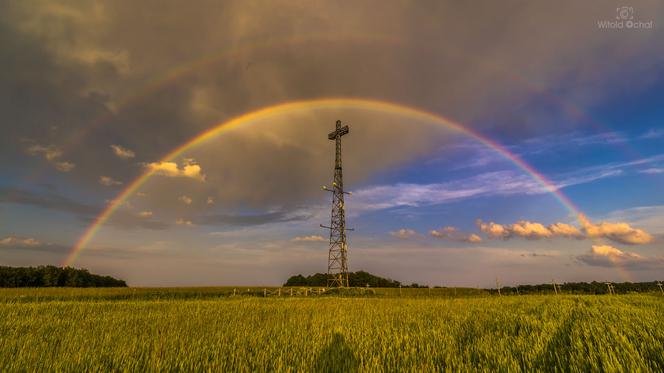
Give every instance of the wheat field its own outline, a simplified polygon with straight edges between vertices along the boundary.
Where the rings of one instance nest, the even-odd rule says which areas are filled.
[[[374,296],[370,297],[301,296],[261,297],[263,289],[243,289],[232,296],[233,288],[209,289],[0,289],[0,371],[154,371],[169,370],[204,371],[288,371],[297,372],[320,371],[441,371],[664,371],[664,298],[660,295],[579,296],[503,296],[449,297]]]

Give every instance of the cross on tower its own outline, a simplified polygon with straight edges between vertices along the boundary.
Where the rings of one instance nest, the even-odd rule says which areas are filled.
[[[328,287],[349,287],[348,275],[346,231],[351,229],[347,229],[345,225],[345,217],[344,194],[352,194],[343,190],[341,147],[341,137],[349,133],[348,126],[341,126],[341,121],[337,119],[335,131],[328,134],[328,140],[335,140],[335,158],[334,179],[331,189],[324,185],[323,190],[330,191],[333,195],[332,200],[331,223],[329,227],[321,225],[321,226],[330,230],[329,242],[328,265]]]

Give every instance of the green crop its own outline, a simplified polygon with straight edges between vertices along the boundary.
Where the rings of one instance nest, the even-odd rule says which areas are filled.
[[[225,372],[284,371],[404,371],[415,372],[438,371],[664,371],[664,297],[652,295],[590,296],[431,297],[385,296],[353,297],[319,296],[263,297],[263,288],[236,288],[236,296],[231,296],[234,288],[186,289],[32,289],[0,291],[0,371],[137,371],[172,370]]]

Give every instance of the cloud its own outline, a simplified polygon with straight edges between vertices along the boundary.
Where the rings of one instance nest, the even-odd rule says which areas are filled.
[[[152,217],[154,215],[152,211],[140,211],[138,214],[139,217],[145,218]]]
[[[547,253],[541,253],[533,252],[528,254],[524,253],[520,254],[520,256],[525,257],[546,257],[550,258],[554,257],[558,257],[560,256],[559,253],[555,252]]]
[[[554,236],[563,237],[576,238],[580,239],[583,238],[583,233],[579,229],[574,226],[564,223],[559,222],[549,225],[548,228]]]
[[[655,139],[660,138],[664,136],[664,130],[660,128],[652,128],[640,136],[641,139]]]
[[[514,235],[528,239],[536,239],[549,238],[553,236],[553,233],[546,227],[539,223],[522,220],[523,221],[519,221],[511,226],[511,231]]]
[[[5,204],[9,203],[26,205],[40,208],[69,213],[74,215],[86,224],[91,224],[94,220],[108,206],[98,206],[85,204],[54,193],[40,193],[23,189],[0,187],[0,204]],[[132,229],[137,227],[155,230],[161,230],[166,229],[169,225],[163,222],[149,220],[127,210],[131,205],[124,203],[125,209],[117,209],[109,219],[107,224],[120,228],[127,229]]]
[[[653,175],[656,174],[660,174],[664,173],[664,168],[660,168],[652,167],[654,168],[650,168],[639,170],[639,173],[645,174],[649,174]]]
[[[222,226],[254,226],[267,224],[288,222],[308,220],[311,217],[310,213],[299,211],[277,211],[258,214],[219,214],[198,216],[193,218],[194,223],[199,225]]]
[[[432,230],[429,232],[430,236],[443,239],[449,240],[455,242],[468,242],[475,243],[482,242],[481,237],[476,234],[468,234],[460,231],[454,227],[448,226],[442,228],[438,230]]]
[[[488,236],[488,238],[496,239],[497,238],[508,239],[511,235],[511,231],[509,227],[501,224],[493,223],[495,222],[484,223],[482,220],[478,219],[476,223],[482,232]]]
[[[72,163],[67,161],[59,161],[54,163],[56,170],[63,172],[69,172],[75,168],[75,164]]]
[[[664,221],[661,216],[664,216],[664,205],[654,205],[650,206],[644,206],[634,207],[626,209],[613,211],[606,215],[603,219],[610,221],[620,221],[625,222],[633,226],[638,226],[643,229],[652,234],[660,235],[664,235]]]
[[[621,167],[627,167],[656,161],[664,157],[658,156],[622,164],[613,164],[589,167],[572,172],[559,175],[555,178],[552,186],[545,186],[531,176],[515,171],[495,171],[482,173],[469,177],[441,183],[421,184],[405,183],[371,186],[356,191],[353,195],[353,201],[354,211],[359,212],[392,208],[397,207],[417,207],[455,202],[471,198],[500,196],[523,195],[535,195],[551,193],[552,189],[557,190],[571,186],[589,183],[611,177],[619,176],[623,174]]]
[[[519,6],[517,18],[509,6],[489,5],[481,16],[476,9],[448,4],[413,4],[411,12],[404,12],[397,6],[382,6],[384,22],[375,21],[373,4],[358,5],[349,18],[346,11],[321,2],[269,5],[258,11],[241,2],[203,2],[207,5],[184,15],[177,6],[165,5],[151,15],[155,22],[174,22],[173,32],[163,36],[169,45],[157,42],[139,15],[149,11],[149,5],[140,4],[20,2],[4,7],[1,60],[6,74],[0,97],[8,97],[4,107],[8,132],[28,136],[56,125],[60,128],[47,143],[64,144],[67,137],[85,132],[86,141],[75,141],[76,170],[96,179],[100,164],[105,166],[117,157],[108,151],[109,144],[124,145],[141,144],[140,153],[152,160],[187,141],[192,133],[208,129],[221,118],[229,118],[270,104],[305,98],[339,96],[378,97],[389,101],[404,102],[449,116],[476,129],[495,130],[509,139],[541,131],[575,129],[580,121],[556,105],[559,97],[585,107],[627,84],[633,88],[651,83],[633,79],[658,69],[659,48],[652,47],[661,29],[639,35],[587,32],[588,19],[595,19],[602,11],[588,4]],[[326,172],[319,166],[329,161],[324,131],[320,141],[309,131],[287,129],[280,137],[281,127],[262,136],[263,125],[214,153],[229,172],[219,172],[225,190],[219,199],[260,204],[286,198],[309,198]],[[370,161],[356,162],[344,172],[360,181],[371,170],[384,170],[407,161],[429,143],[413,120],[403,121],[408,131],[385,131],[378,115],[362,115],[348,114],[359,127],[351,127],[356,149],[345,154]],[[182,78],[141,91],[141,84],[167,72],[180,62],[198,60],[210,47],[227,52],[229,64],[212,60],[209,69],[198,69],[190,75],[182,68]],[[480,32],[457,32],[470,17],[482,29],[495,29],[503,19],[514,19],[501,41],[489,40]],[[534,111],[547,94],[540,87],[555,87],[554,109],[540,115]],[[552,19],[567,19],[567,29],[553,34],[531,24],[550,24]],[[359,69],[339,61],[380,61],[370,69]],[[440,34],[446,48],[431,48],[425,37]],[[285,14],[302,14],[307,21],[295,24],[274,9],[286,9]],[[278,180],[286,165],[296,175],[275,185],[264,180]],[[516,103],[523,105],[524,118],[506,118]],[[131,180],[132,170],[106,172],[122,180]],[[5,142],[2,138],[0,159],[13,159]],[[657,13],[658,7],[645,3],[639,11]],[[634,68],[616,75],[616,68],[627,62]],[[172,176],[184,172],[181,167],[159,171]],[[428,58],[403,60],[404,51]],[[598,63],[609,53],[615,57],[612,64]],[[310,112],[318,122],[326,122],[326,115]],[[221,25],[222,32],[210,32],[210,24]],[[477,123],[489,123],[496,128],[475,128]],[[379,131],[354,130],[371,125]],[[297,50],[299,59],[293,63],[291,50]],[[201,114],[200,105],[213,109]],[[207,177],[216,171],[205,169]],[[475,119],[497,118],[489,122]]]
[[[187,205],[191,205],[193,201],[191,197],[184,195],[183,195],[179,197],[178,200]]]
[[[106,186],[112,186],[120,185],[124,184],[120,181],[119,181],[107,176],[100,176],[98,181],[99,181],[100,184]]]
[[[206,204],[209,205],[213,205],[215,202],[213,197],[207,197],[207,199]]]
[[[33,251],[42,252],[46,251],[59,254],[68,252],[72,249],[70,245],[62,245],[53,243],[43,242],[35,238],[27,237],[22,237],[11,235],[0,239],[0,249],[13,250],[19,250],[22,252],[26,250]],[[40,265],[44,264],[43,260],[47,260],[41,254],[37,257],[39,261],[36,264]]]
[[[71,246],[58,244],[41,242],[41,241],[35,238],[27,237],[20,237],[12,235],[0,238],[0,249],[13,250],[19,250],[22,252],[26,250],[43,252],[45,251],[59,253],[66,253],[71,250]],[[49,260],[40,255],[38,256],[39,260],[36,264],[40,265],[44,264],[43,260]]]
[[[35,144],[30,146],[25,150],[28,154],[33,156],[37,156],[41,155],[45,159],[49,161],[53,161],[61,157],[63,153],[60,149],[52,145],[46,146]]]
[[[579,229],[571,225],[559,222],[552,224],[547,227],[540,223],[533,222],[522,220],[510,225],[506,225],[498,224],[493,222],[485,223],[479,218],[476,222],[481,231],[490,238],[497,239],[508,239],[514,237],[518,237],[537,240],[547,238],[559,237],[581,239],[588,239],[605,238],[619,243],[635,245],[642,244],[648,244],[654,242],[654,237],[642,229],[634,228],[627,223],[622,222],[618,223],[602,222],[595,224],[591,223],[584,215],[580,215],[579,218],[583,229]]]
[[[641,229],[631,227],[628,223],[617,223],[605,222],[603,221],[598,224],[594,224],[582,214],[580,214],[579,219],[588,238],[605,238],[620,243],[632,245],[647,244],[654,242],[654,237],[645,231]]]
[[[398,230],[391,232],[390,233],[391,236],[402,239],[407,239],[412,238],[418,236],[417,232],[415,230],[406,228],[402,228]]]
[[[623,251],[609,245],[593,245],[588,253],[575,257],[580,261],[588,265],[604,267],[614,267],[618,266],[633,269],[649,269],[664,268],[664,258],[649,258],[635,253]]]
[[[124,159],[128,159],[136,157],[135,156],[135,152],[119,145],[110,145],[111,149],[112,149],[114,154],[120,158]]]
[[[291,241],[296,242],[320,242],[325,241],[325,238],[319,235],[310,235],[308,236],[298,236],[294,237]]]
[[[623,133],[614,131],[588,134],[574,131],[573,132],[559,133],[540,136],[527,139],[512,147],[519,154],[536,154],[554,152],[558,152],[562,149],[584,147],[594,145],[604,146],[624,143],[631,140]]]
[[[85,204],[54,193],[40,193],[31,191],[26,189],[10,188],[0,186],[0,203],[10,203],[28,205],[41,208],[72,213],[83,219],[91,218],[101,212],[103,209],[102,207]]]
[[[619,250],[612,246],[608,245],[592,245],[591,254],[612,257],[624,257],[641,258],[641,256],[637,254],[627,253],[627,254]]]
[[[75,164],[68,161],[63,161],[59,159],[63,156],[63,151],[59,148],[53,145],[44,146],[37,144],[31,144],[26,149],[27,154],[34,156],[40,156],[47,161],[53,165],[58,171],[65,172],[69,172],[75,168]]]
[[[36,239],[32,238],[21,237],[13,236],[8,236],[0,239],[0,246],[23,247],[32,247],[36,246],[41,245],[41,242]]]
[[[181,169],[175,162],[154,162],[145,164],[146,171],[159,175],[169,177],[178,177],[189,178],[201,181],[205,181],[206,176],[200,172],[202,171],[200,165],[193,163],[184,163]]]
[[[192,221],[183,218],[179,218],[176,220],[176,224],[179,225],[188,226],[190,227],[194,225]]]

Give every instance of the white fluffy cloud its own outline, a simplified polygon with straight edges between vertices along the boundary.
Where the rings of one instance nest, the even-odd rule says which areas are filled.
[[[492,222],[486,223],[482,222],[479,218],[476,223],[482,232],[486,234],[488,237],[493,239],[498,238],[506,239],[511,236],[511,232],[508,226],[503,225]]]
[[[639,254],[621,250],[609,245],[593,245],[588,253],[583,255],[577,256],[577,260],[591,266],[612,267],[619,266],[634,269],[649,269],[664,268],[664,258],[660,257],[646,257]]]
[[[122,185],[123,183],[108,176],[100,176],[98,182],[102,185],[107,186],[111,186]]]
[[[294,237],[291,241],[296,242],[320,242],[325,241],[325,238],[319,235],[310,235],[308,236],[298,236]]]
[[[543,225],[539,223],[526,221],[522,220],[512,225],[511,228],[512,233],[520,237],[531,239],[551,238],[553,234],[548,228]]]
[[[192,222],[192,221],[182,218],[178,218],[176,221],[176,224],[179,225],[188,226],[190,227],[194,225]]]
[[[627,253],[620,250],[612,246],[608,245],[592,245],[591,250],[591,254],[604,256],[611,257],[624,257],[641,258],[641,256],[637,254],[633,253]]]
[[[41,244],[41,242],[33,238],[29,238],[13,236],[7,236],[7,237],[0,239],[0,246],[26,247],[36,246]]]
[[[558,237],[582,239],[589,238],[587,239],[605,238],[615,242],[632,245],[643,244],[648,244],[654,242],[654,237],[645,231],[641,229],[631,227],[628,223],[621,222],[617,223],[603,222],[596,224],[591,223],[585,216],[580,215],[579,219],[583,228],[581,229],[571,225],[559,222],[546,226],[540,223],[522,220],[513,224],[505,225],[492,222],[485,223],[481,220],[477,219],[477,224],[481,231],[490,238],[495,239],[508,239],[514,237],[518,237],[537,240],[538,239]]]
[[[36,156],[43,156],[43,158],[49,161],[53,161],[61,157],[63,153],[60,149],[52,145],[44,146],[37,144],[35,144],[28,147],[26,151],[29,155]]]
[[[417,236],[417,232],[415,230],[406,228],[402,228],[398,230],[391,232],[390,233],[391,236],[396,237],[402,239],[406,239],[410,238],[415,237]]]
[[[68,161],[63,161],[59,159],[63,156],[63,151],[59,148],[53,145],[44,146],[37,144],[32,144],[26,148],[26,153],[32,156],[40,156],[48,162],[52,164],[58,171],[65,172],[69,172],[75,168],[75,164]]]
[[[201,181],[205,181],[205,176],[202,172],[202,168],[192,160],[188,160],[183,163],[181,169],[176,162],[153,162],[144,165],[147,171],[158,175],[170,177],[180,177],[189,178]]]
[[[474,243],[481,242],[482,238],[476,234],[473,233],[469,234],[460,231],[454,227],[448,226],[442,228],[438,230],[432,230],[429,232],[430,236],[438,238],[445,239],[456,242],[470,242]]]
[[[114,154],[120,158],[125,159],[134,158],[135,156],[135,152],[127,148],[115,144],[110,146],[113,151]]]
[[[583,238],[583,234],[579,229],[574,226],[564,223],[559,222],[557,223],[551,224],[548,228],[554,236],[574,238]]]
[[[59,171],[64,172],[69,172],[75,168],[75,164],[71,162],[65,161],[59,161],[54,163],[55,168]]]
[[[598,224],[594,224],[583,215],[580,215],[579,219],[588,238],[606,238],[613,241],[625,244],[635,245],[642,244],[648,244],[654,242],[654,237],[642,229],[634,228],[626,223],[617,223],[605,222],[603,221]]]
[[[191,205],[191,204],[193,201],[194,200],[190,197],[185,195],[183,195],[179,197],[178,200],[187,205]]]

